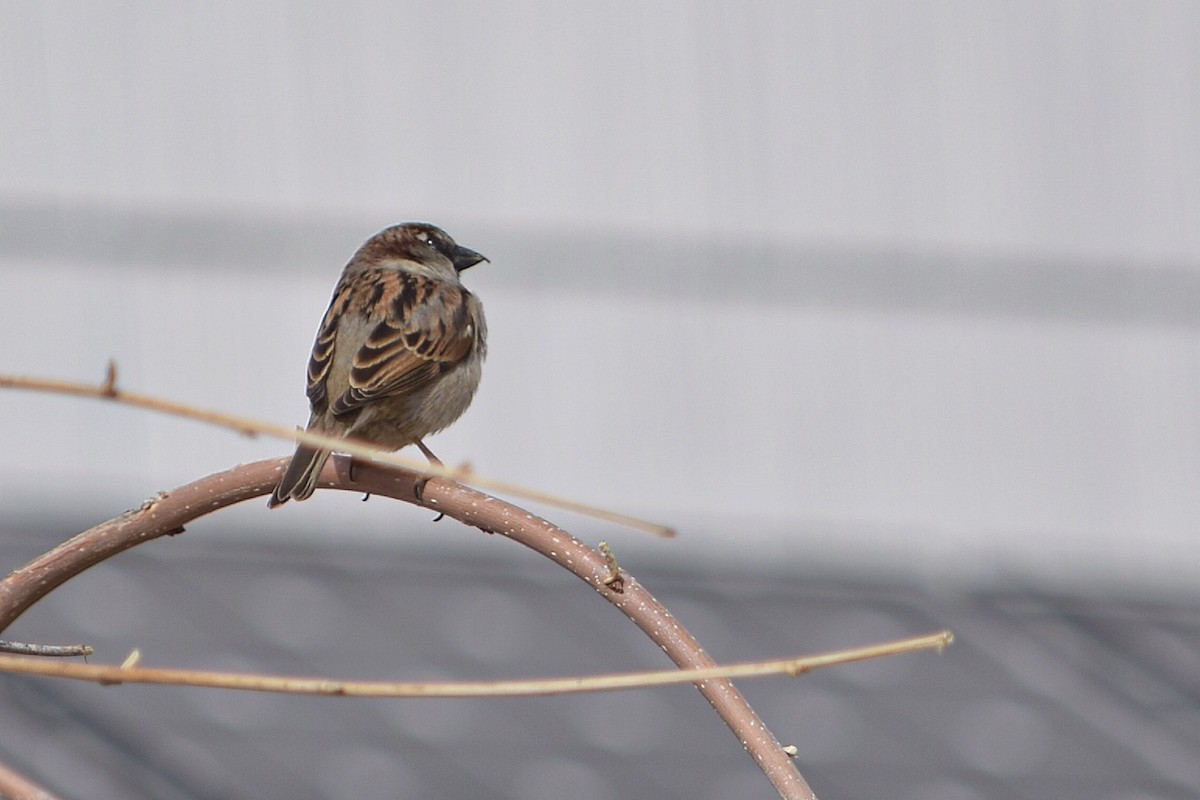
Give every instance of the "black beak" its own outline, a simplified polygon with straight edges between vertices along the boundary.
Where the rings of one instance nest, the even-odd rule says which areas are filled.
[[[470,249],[460,246],[456,246],[453,254],[451,260],[457,271],[461,272],[483,261],[489,261],[486,257],[479,253]]]

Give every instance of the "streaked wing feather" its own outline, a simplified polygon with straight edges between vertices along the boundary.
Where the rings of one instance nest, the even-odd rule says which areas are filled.
[[[307,370],[307,395],[313,408],[318,409],[327,403],[327,378],[332,365],[335,342],[340,320],[351,295],[351,285],[343,280],[338,286],[320,326],[309,360]]]
[[[440,374],[468,357],[475,345],[476,335],[466,290],[461,287],[409,273],[393,273],[390,277],[404,284],[395,292],[387,295],[388,302],[376,303],[373,310],[382,311],[383,315],[354,355],[348,380],[349,388],[332,402],[330,409],[334,414],[342,414],[378,398],[412,392],[435,380]],[[377,314],[370,314],[369,320],[378,319]]]

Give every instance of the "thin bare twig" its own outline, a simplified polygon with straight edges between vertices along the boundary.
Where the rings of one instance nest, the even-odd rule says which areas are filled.
[[[46,645],[0,640],[0,652],[10,653],[22,655],[58,658],[65,657],[84,657],[92,655],[94,651],[90,645]]]
[[[423,464],[399,457],[363,441],[326,435],[241,416],[223,413],[120,389],[117,384],[116,364],[109,361],[104,382],[98,385],[23,376],[0,375],[0,388],[27,390],[103,399],[228,428],[249,436],[265,435],[286,440],[298,441],[380,463],[464,482],[489,490],[520,497],[550,506],[600,519],[666,538],[675,537],[675,532],[670,527],[613,511],[592,506],[518,485],[439,465]]]
[[[14,656],[0,656],[0,672],[63,678],[111,685],[129,683],[186,686],[307,695],[391,698],[435,698],[546,696],[674,685],[723,678],[728,679],[781,675],[796,676],[821,668],[929,649],[942,650],[953,638],[948,630],[875,645],[791,658],[741,663],[701,669],[661,670],[579,677],[461,682],[405,682],[345,680],[320,677],[299,677],[192,670],[136,667],[137,660],[129,659],[119,666],[50,662]]]
[[[388,496],[434,509],[472,526],[510,538],[542,554],[579,577],[641,628],[681,668],[707,668],[717,666],[689,633],[627,570],[622,570],[622,592],[604,583],[610,569],[604,557],[556,526],[520,508],[460,484],[436,478],[425,484],[420,502],[413,492],[422,474],[409,470],[356,461],[351,479],[349,457],[334,456],[322,472],[317,486]],[[240,465],[164,493],[138,508],[82,533],[0,580],[0,632],[41,597],[74,575],[107,558],[150,539],[182,531],[184,524],[225,506],[267,494],[273,489],[288,459],[280,458]],[[696,686],[719,714],[785,800],[811,799],[813,794],[784,749],[727,678],[698,681]]]

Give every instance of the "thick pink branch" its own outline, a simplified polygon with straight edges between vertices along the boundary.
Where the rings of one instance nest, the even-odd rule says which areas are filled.
[[[421,476],[412,471],[357,462],[350,480],[348,457],[332,458],[322,474],[320,486],[381,495],[426,506],[486,531],[501,534],[539,552],[575,574],[639,626],[680,667],[707,667],[715,665],[698,643],[638,581],[623,571],[621,581],[604,583],[610,569],[604,557],[554,525],[504,501],[442,478],[430,479],[418,502],[413,490]],[[181,532],[188,522],[226,506],[269,493],[277,481],[286,460],[282,458],[240,465],[175,489],[133,510],[82,533],[10,574],[0,584],[0,633],[42,597],[73,576],[114,555],[153,538]],[[709,680],[696,685],[785,799],[815,797],[776,739],[728,680]]]

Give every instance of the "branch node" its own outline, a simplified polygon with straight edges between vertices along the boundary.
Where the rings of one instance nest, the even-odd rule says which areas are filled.
[[[147,498],[137,510],[139,512],[149,511],[151,509],[162,500],[166,498],[169,494],[165,491],[160,491],[151,497]]]
[[[602,541],[598,543],[598,549],[604,558],[608,568],[602,579],[603,584],[619,594],[624,593],[624,580],[619,565],[613,552],[607,541]]]
[[[811,666],[801,661],[794,661],[786,665],[785,672],[789,677],[797,677],[809,673],[811,670]]]
[[[119,667],[120,670],[129,670],[134,668],[141,662],[141,654],[139,649],[136,648],[132,650]],[[120,680],[104,679],[99,679],[98,683],[105,686],[120,685],[124,682]]]
[[[100,388],[101,395],[108,398],[116,398],[118,394],[118,390],[116,386],[117,376],[117,366],[114,359],[110,359],[107,364],[105,378]]]

